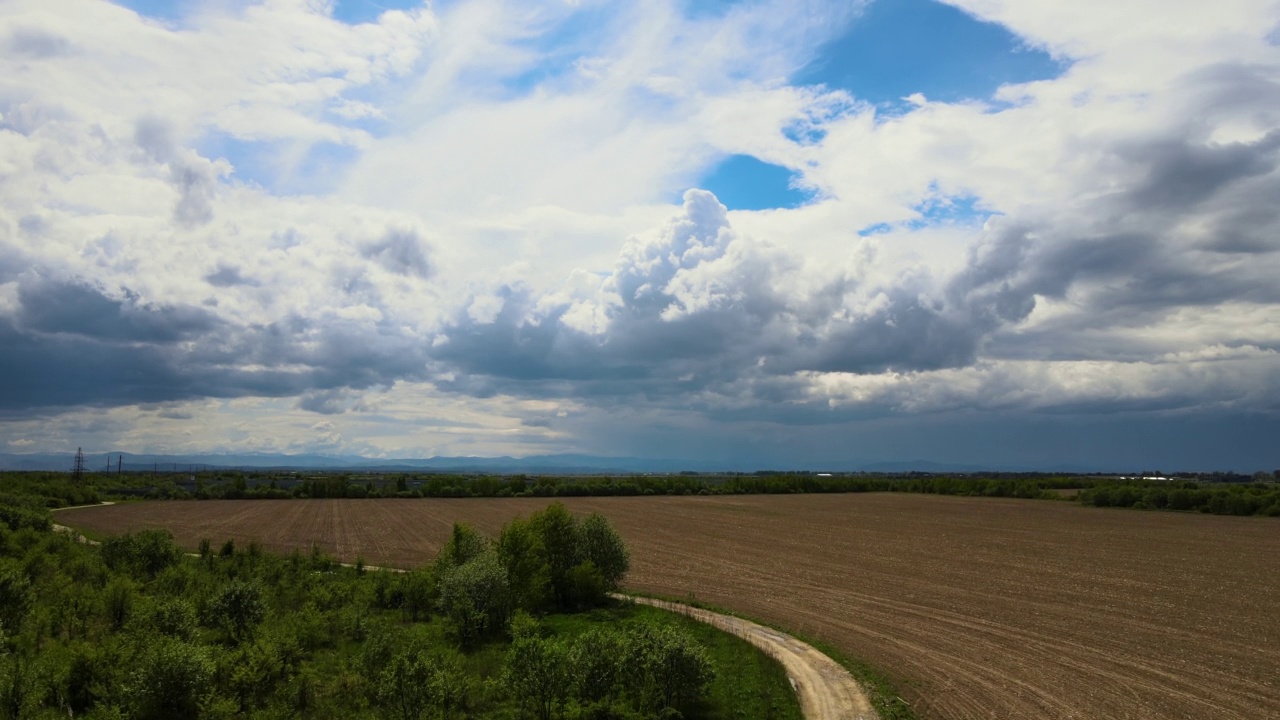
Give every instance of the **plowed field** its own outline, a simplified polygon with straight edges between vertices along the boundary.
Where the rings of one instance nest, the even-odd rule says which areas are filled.
[[[631,546],[634,566],[626,584],[633,589],[700,598],[820,639],[881,669],[897,681],[903,696],[926,718],[1280,720],[1280,521],[1268,518],[1238,518],[1089,508],[1055,502],[871,494],[845,495],[569,499],[565,504],[575,512],[600,512],[610,518]],[[277,552],[316,544],[349,561],[361,555],[370,563],[409,567],[431,559],[457,519],[494,535],[506,520],[545,507],[546,499],[504,500],[388,500],[172,502],[130,504],[60,512],[59,522],[101,533],[167,527],[188,547],[202,539],[256,539]]]

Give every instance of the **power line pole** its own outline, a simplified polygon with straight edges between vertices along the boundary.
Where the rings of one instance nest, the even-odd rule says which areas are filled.
[[[72,479],[75,484],[82,484],[86,468],[82,448],[78,447],[72,471]]]

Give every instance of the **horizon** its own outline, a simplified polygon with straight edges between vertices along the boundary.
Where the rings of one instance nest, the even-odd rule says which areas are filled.
[[[488,475],[583,476],[599,474],[683,475],[691,473],[699,475],[803,474],[960,475],[1057,475],[1138,477],[1142,479],[1166,479],[1173,476],[1232,476],[1272,482],[1280,478],[1280,469],[1228,467],[1110,467],[1085,463],[1072,465],[979,465],[917,460],[905,460],[872,462],[849,459],[827,463],[810,463],[771,467],[672,457],[637,457],[558,454],[515,456],[480,456],[378,457],[316,453],[274,453],[270,452],[206,453],[175,455],[84,450],[78,447],[76,453],[0,453],[0,472],[57,472],[65,470],[63,460],[82,455],[86,473],[172,474],[233,471],[387,472],[399,468],[406,472],[450,473],[467,472]]]
[[[957,466],[1274,470],[1280,463],[1280,63],[1280,7],[1267,0],[1174,6],[1149,0],[1015,3],[1010,0],[658,0],[654,2],[467,0],[11,0],[0,7],[0,437],[0,454],[62,453],[85,447],[154,455],[266,453],[406,458],[574,455],[772,468],[917,462]]]

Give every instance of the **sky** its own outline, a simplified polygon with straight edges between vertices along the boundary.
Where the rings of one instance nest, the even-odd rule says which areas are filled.
[[[785,467],[907,461],[1003,466],[1254,470],[1280,468],[1280,3],[1269,0],[1170,3],[1153,0],[439,0],[4,0],[0,19],[0,452],[305,453],[399,457],[591,454]]]

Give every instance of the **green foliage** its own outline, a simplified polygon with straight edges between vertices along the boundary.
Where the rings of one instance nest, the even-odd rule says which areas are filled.
[[[378,674],[377,695],[392,717],[402,720],[416,720],[429,711],[435,716],[448,717],[463,704],[466,691],[466,680],[456,661],[451,658],[433,655],[425,648],[409,647],[394,656]]]
[[[0,505],[0,523],[12,530],[19,530],[25,528],[43,531],[49,530],[52,524],[51,517],[47,511],[42,508],[37,508],[9,505]]]
[[[16,568],[10,566],[0,569],[0,631],[12,635],[18,632],[31,609],[34,599],[30,583],[25,574]]]
[[[487,547],[486,541],[471,526],[464,523],[455,523],[452,527],[451,536],[442,549],[437,559],[436,566],[441,571],[460,566],[468,562],[485,551]]]
[[[571,681],[570,653],[563,642],[526,632],[514,638],[507,654],[503,679],[505,685],[524,711],[532,711],[541,720],[550,720],[552,714],[568,700]]]
[[[604,590],[608,592],[617,590],[621,581],[629,569],[630,557],[625,544],[606,518],[594,513],[584,519],[578,529],[579,541],[583,557],[592,563],[599,572],[604,585]]]
[[[207,648],[170,638],[157,638],[145,648],[134,676],[130,693],[134,699],[133,716],[142,720],[169,720],[173,718],[200,718],[201,703],[213,682],[215,665]]]
[[[624,690],[627,670],[626,659],[630,651],[625,636],[618,632],[601,628],[592,628],[578,637],[571,647],[570,658],[574,671],[573,676],[574,692],[580,700],[589,705],[605,703],[620,697]]]
[[[1118,507],[1151,510],[1167,510],[1228,515],[1280,515],[1280,486],[1266,483],[1219,483],[1205,485],[1192,481],[1160,481],[1131,479],[1104,482],[1081,491],[1078,498],[1081,503],[1098,507]]]
[[[191,603],[181,598],[159,598],[152,601],[144,615],[146,626],[159,633],[181,640],[190,640],[197,628],[197,613]]]
[[[222,588],[215,594],[209,606],[210,619],[212,624],[225,630],[232,639],[238,642],[250,638],[258,625],[264,619],[266,609],[261,588],[251,582],[233,581]]]
[[[127,578],[116,577],[109,582],[103,592],[103,597],[107,618],[112,628],[119,631],[132,616],[136,592],[134,583]]]
[[[555,609],[548,543],[568,561],[564,578],[570,605],[598,596],[607,585],[605,575],[587,553],[583,529],[600,521],[578,521],[558,507],[547,522],[531,518],[508,538],[507,551],[463,527],[451,541],[447,559],[406,574],[341,568],[319,550],[278,558],[249,542],[243,549],[204,542],[199,557],[185,557],[165,532],[147,532],[107,539],[101,547],[78,543],[70,536],[28,527],[0,530],[0,718],[262,718],[484,718],[514,720],[522,709],[582,720],[653,718],[659,710],[644,710],[622,664],[628,656],[631,632],[611,629],[638,611],[628,605],[581,615],[552,615],[536,621],[528,612]],[[527,570],[526,597],[542,598],[536,607],[519,602],[506,564]],[[729,701],[706,717],[760,717]],[[601,631],[600,638],[579,639],[580,631],[551,628],[562,619]],[[537,679],[558,681],[546,690],[534,689]],[[608,539],[612,528],[595,527],[596,536]],[[531,556],[514,551],[517,536]],[[786,695],[785,677],[776,692]]]
[[[706,650],[689,635],[670,626],[648,625],[642,627],[631,636],[628,664],[635,677],[633,685],[644,706],[659,710],[669,708],[682,709],[696,701],[714,677],[714,672]]]
[[[463,648],[470,648],[478,641],[495,635],[505,630],[513,605],[507,573],[494,551],[487,549],[459,566],[445,570],[439,578],[439,609]]]
[[[400,607],[412,623],[427,617],[434,607],[437,596],[436,575],[433,570],[419,569],[401,575],[396,587],[390,594],[386,607]]]
[[[129,572],[142,579],[153,579],[161,572],[178,561],[183,551],[174,543],[171,533],[164,530],[145,530],[134,534],[129,534],[108,538],[102,545],[102,558],[112,570]]]
[[[496,545],[497,555],[507,571],[514,599],[521,606],[535,611],[584,609],[602,604],[608,592],[615,590],[629,567],[629,555],[620,537],[604,517],[593,514],[580,522],[569,513],[563,504],[556,503],[526,519],[515,519],[504,527]]]

